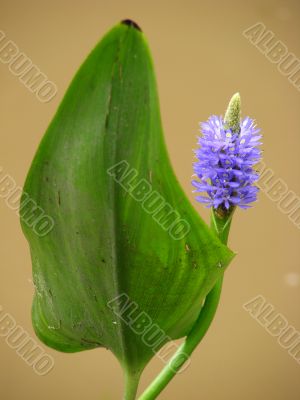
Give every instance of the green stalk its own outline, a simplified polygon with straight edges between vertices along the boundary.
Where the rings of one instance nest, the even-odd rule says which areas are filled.
[[[139,398],[139,400],[154,400],[162,391],[172,379],[176,375],[199,344],[208,330],[214,318],[219,303],[222,287],[223,275],[217,282],[213,288],[206,297],[205,301],[198,318],[190,332],[183,343],[176,352],[165,367]],[[211,229],[219,238],[225,244],[227,244],[232,218],[235,208],[231,207],[228,211],[221,206],[217,210],[212,209],[211,217]],[[225,113],[224,120],[227,128],[235,133],[239,133],[240,129],[240,123],[241,101],[239,93],[236,93],[231,99]]]
[[[125,386],[124,399],[122,400],[135,400],[136,398],[141,373],[133,374],[126,372],[125,375]]]
[[[219,303],[223,279],[223,275],[217,282],[206,298],[198,318],[189,334],[183,343],[176,352],[165,367],[139,398],[139,400],[152,400],[157,398],[157,397],[179,371],[184,364],[191,355],[205,335],[209,328],[215,315]],[[227,244],[228,237],[233,213],[234,209],[232,209],[229,214],[223,216],[217,211],[213,211],[211,217],[211,228],[224,244]]]

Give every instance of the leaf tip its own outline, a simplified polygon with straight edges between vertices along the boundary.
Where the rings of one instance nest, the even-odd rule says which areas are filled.
[[[134,28],[141,32],[142,32],[142,30],[138,24],[132,20],[130,19],[125,19],[121,21],[121,23]]]

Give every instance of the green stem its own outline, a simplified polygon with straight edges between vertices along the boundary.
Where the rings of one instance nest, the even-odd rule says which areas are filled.
[[[222,277],[207,296],[203,307],[196,323],[183,344],[179,348],[166,366],[139,398],[139,400],[151,400],[156,399],[161,392],[178,372],[187,359],[186,355],[190,356],[206,333],[213,319],[219,302],[222,284]]]
[[[125,376],[125,388],[124,399],[122,400],[135,400],[136,398],[141,373],[135,374],[126,373]]]
[[[162,371],[148,387],[139,398],[139,400],[154,400],[162,391],[179,371],[196,348],[205,335],[211,324],[216,312],[219,303],[222,287],[223,275],[217,282],[213,288],[206,297],[205,301],[198,318],[190,332],[183,343],[176,352]],[[227,243],[233,212],[235,210],[232,210],[225,216],[213,211],[211,217],[211,227],[213,231],[225,245]]]
[[[231,224],[233,215],[235,210],[235,208],[231,208],[228,212],[224,214],[224,210],[221,210],[217,209],[216,211],[212,211],[211,216],[211,228],[213,232],[217,235],[223,244],[227,244]]]

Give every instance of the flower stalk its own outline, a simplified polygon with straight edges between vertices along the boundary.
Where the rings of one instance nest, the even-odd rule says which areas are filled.
[[[198,318],[190,332],[180,347],[170,360],[166,366],[139,398],[139,400],[154,400],[175,376],[180,370],[186,361],[186,355],[190,357],[205,335],[209,328],[214,318],[219,302],[221,294],[223,279],[223,274],[206,297],[205,301]],[[229,206],[224,202],[212,207],[211,218],[211,228],[215,235],[218,236],[222,243],[227,244],[229,234],[233,215],[235,210],[235,204],[229,204]],[[225,138],[227,133],[238,135],[241,130],[240,125],[241,103],[239,94],[237,93],[232,98],[226,111],[224,120],[225,130]]]
[[[180,370],[187,360],[187,355],[190,356],[197,347],[207,332],[213,320],[217,310],[221,294],[223,279],[223,275],[217,282],[206,298],[198,318],[190,332],[183,343],[169,361],[165,367],[139,398],[139,400],[154,400],[164,389]],[[233,213],[224,217],[220,218],[212,211],[211,218],[211,227],[213,231],[220,239],[225,244],[227,244]]]

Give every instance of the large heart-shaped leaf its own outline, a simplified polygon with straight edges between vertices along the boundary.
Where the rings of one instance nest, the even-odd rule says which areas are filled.
[[[133,373],[142,370],[153,355],[153,350],[127,321],[119,316],[125,298],[137,306],[130,315],[131,321],[142,313],[170,339],[182,337],[188,333],[197,317],[203,301],[232,258],[234,254],[216,238],[188,202],[173,173],[163,139],[156,85],[151,58],[143,33],[131,21],[125,21],[111,30],[90,54],[76,75],[39,147],[26,181],[21,210],[25,210],[29,195],[44,212],[53,218],[54,227],[47,235],[41,236],[28,223],[29,212],[21,214],[22,226],[30,245],[36,291],[33,306],[33,322],[36,333],[44,343],[61,351],[72,352],[104,346],[110,349],[125,368]],[[156,349],[164,344],[165,339]]]

